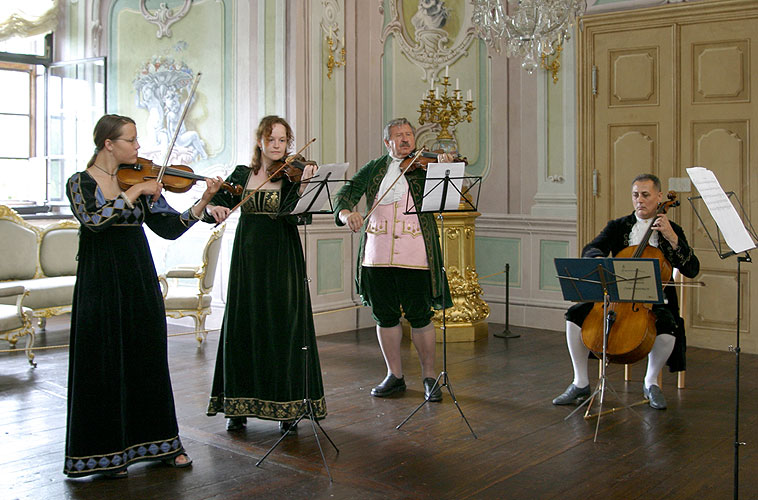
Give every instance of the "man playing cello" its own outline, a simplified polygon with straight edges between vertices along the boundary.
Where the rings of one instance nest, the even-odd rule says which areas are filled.
[[[660,180],[653,174],[641,174],[634,179],[632,185],[632,201],[634,210],[632,214],[610,221],[597,237],[582,250],[582,257],[588,258],[614,256],[626,247],[639,244],[651,223],[653,232],[648,245],[658,248],[673,267],[686,277],[693,278],[698,274],[700,264],[692,249],[688,244],[682,228],[669,220],[665,214],[656,215],[657,208],[663,199]],[[674,286],[664,286],[664,303],[653,305],[657,335],[648,357],[648,364],[643,386],[643,396],[649,399],[649,405],[656,409],[666,409],[666,401],[657,381],[657,377],[667,360],[672,368],[683,365],[684,347],[684,331],[679,314],[676,290]],[[569,308],[566,314],[566,340],[574,371],[574,379],[565,391],[551,402],[556,405],[572,404],[588,397],[590,393],[588,374],[588,359],[589,349],[583,344],[581,326],[593,307],[594,303],[579,303]]]

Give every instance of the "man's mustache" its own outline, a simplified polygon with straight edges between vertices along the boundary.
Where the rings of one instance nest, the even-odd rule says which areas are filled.
[[[402,141],[400,144],[400,146],[410,147],[410,145],[409,141]]]

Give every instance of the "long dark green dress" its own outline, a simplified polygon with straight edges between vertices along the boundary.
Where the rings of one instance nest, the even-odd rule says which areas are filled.
[[[142,226],[143,222],[163,238],[175,239],[195,223],[188,210],[181,214],[170,208],[162,197],[149,209],[143,196],[130,209],[121,198],[106,200],[95,181],[87,172],[75,173],[68,181],[67,193],[74,214],[81,224],[78,257],[78,265],[71,317],[66,440],[64,473],[72,478],[97,473],[117,473],[136,461],[169,459],[183,452],[176,419],[167,355],[167,333],[164,305],[148,243]]]
[[[326,408],[309,293],[306,287],[305,261],[297,227],[298,216],[275,215],[296,201],[296,186],[285,178],[282,182],[281,191],[259,191],[242,207],[232,251],[226,309],[221,330],[213,382],[207,414],[211,416],[221,412],[227,417],[242,416],[273,420],[294,420],[302,413],[305,393],[304,345],[308,346],[308,396],[313,401],[316,418],[326,417]],[[240,164],[226,181],[245,186],[252,171],[249,167]],[[233,207],[247,194],[247,190],[241,197],[219,192],[210,204]]]

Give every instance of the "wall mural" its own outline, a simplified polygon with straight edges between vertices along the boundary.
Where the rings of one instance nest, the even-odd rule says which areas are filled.
[[[190,164],[199,159],[206,159],[207,155],[204,143],[196,131],[188,130],[186,122],[179,123],[182,111],[188,97],[195,73],[183,62],[176,62],[172,57],[162,56],[155,56],[142,66],[133,82],[136,98],[136,106],[148,111],[146,130],[140,134],[141,156],[157,162],[162,162],[173,137],[179,127],[176,141],[169,158],[169,164]]]
[[[168,163],[191,165],[197,173],[220,174],[233,162],[234,147],[233,108],[231,85],[234,81],[233,66],[228,63],[233,44],[230,29],[233,6],[221,0],[194,0],[190,4],[184,0],[174,0],[166,5],[144,0],[114,0],[109,9],[108,111],[130,116],[137,121],[141,147],[139,155],[161,164],[175,131],[178,137]],[[195,77],[199,72],[202,76],[185,118],[180,125],[179,121]]]

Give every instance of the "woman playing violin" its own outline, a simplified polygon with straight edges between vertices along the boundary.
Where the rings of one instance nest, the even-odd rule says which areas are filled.
[[[681,227],[670,221],[665,214],[656,215],[658,206],[663,200],[660,180],[653,174],[641,174],[633,180],[631,193],[634,212],[624,217],[610,221],[597,237],[583,249],[582,256],[591,258],[616,255],[627,247],[640,244],[648,228],[652,225],[653,232],[648,244],[659,249],[666,260],[688,278],[694,278],[699,272],[699,261],[689,245]],[[667,361],[672,372],[684,369],[684,326],[679,314],[676,290],[673,286],[665,286],[664,290],[665,304],[653,304],[652,311],[655,316],[655,329],[657,334],[648,357],[647,369],[643,387],[643,396],[649,400],[650,406],[656,409],[665,409],[667,404],[657,381],[658,375]],[[553,404],[559,405],[572,404],[590,395],[588,372],[588,348],[583,345],[581,327],[593,307],[593,303],[581,303],[573,306],[566,313],[566,340],[574,372],[574,379],[564,392],[553,400]]]
[[[305,264],[297,224],[311,222],[306,218],[286,214],[297,199],[297,185],[287,175],[276,181],[269,179],[286,156],[293,143],[293,133],[288,123],[278,116],[267,116],[261,120],[256,133],[255,151],[250,165],[238,165],[227,179],[229,183],[247,186],[240,197],[221,191],[213,199],[208,211],[216,222],[224,220],[238,203],[253,193],[241,207],[241,213],[233,245],[227,298],[208,410],[209,417],[221,412],[227,417],[227,431],[242,430],[248,417],[279,421],[280,432],[285,433],[301,413],[304,393],[304,352],[308,355],[309,398],[313,401],[316,418],[326,417],[326,408],[309,293],[305,285]],[[313,164],[306,164],[301,174],[303,183],[312,177],[318,168]],[[302,348],[305,341],[310,347],[306,352]]]
[[[173,467],[188,467],[191,463],[179,439],[167,357],[167,334],[164,305],[149,247],[142,226],[145,222],[156,234],[169,239],[177,238],[196,222],[221,185],[221,179],[206,179],[207,189],[195,205],[181,213],[172,209],[161,195],[162,185],[154,180],[143,181],[122,192],[116,179],[116,172],[120,164],[136,163],[139,146],[135,122],[130,118],[117,115],[104,115],[94,128],[95,153],[84,171],[75,173],[67,182],[67,192],[73,214],[81,222],[77,275],[71,315],[67,427],[64,473],[74,478],[96,473],[125,478],[129,464],[145,460],[160,460]]]

